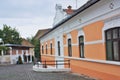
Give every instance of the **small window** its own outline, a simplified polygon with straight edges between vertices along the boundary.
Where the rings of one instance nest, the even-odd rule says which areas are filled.
[[[60,41],[58,41],[58,56],[62,55],[60,53]]]
[[[44,54],[44,48],[42,44],[42,54]]]
[[[52,56],[52,42],[50,45],[51,53]]]
[[[84,38],[85,37],[81,36],[79,38],[79,53],[81,58],[84,58]]]
[[[68,39],[68,56],[71,57],[72,57],[72,50],[71,39]]]
[[[47,49],[47,44],[46,47],[46,54],[48,54]]]

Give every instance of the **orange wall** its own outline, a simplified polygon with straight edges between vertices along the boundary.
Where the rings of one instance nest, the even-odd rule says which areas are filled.
[[[79,53],[79,47],[77,45],[73,45],[75,46],[72,46],[72,57],[79,57],[80,56]]]
[[[55,48],[52,48],[52,55],[55,55]]]
[[[48,40],[47,43],[47,47],[50,47],[50,40]]]
[[[68,47],[66,45],[64,48],[64,56],[68,56]]]
[[[104,25],[104,22],[103,21],[99,21],[88,25],[83,28],[83,30],[85,34],[85,41],[87,42],[88,41],[92,41],[101,40],[102,38],[102,29]]]
[[[63,44],[66,45],[67,43],[67,34],[63,34]]]
[[[43,56],[42,54],[41,59],[43,61],[54,61],[54,62],[46,62],[46,64],[55,64],[55,58],[56,57],[50,56]],[[48,65],[51,66],[55,66],[53,65]],[[43,64],[44,64],[44,63],[43,62]]]
[[[77,60],[71,59],[71,66],[72,72],[75,72],[76,73],[88,75],[92,77],[98,78],[104,80],[120,80],[120,66],[107,64],[94,62],[79,60]],[[91,24],[84,26],[83,29],[85,36],[85,42],[92,42],[89,44],[85,44],[84,46],[84,50],[85,58],[88,58],[96,60],[106,60],[106,54],[105,47],[105,43],[94,43],[94,41],[101,40],[102,40],[102,29],[104,25],[103,21],[99,21],[95,22]],[[72,57],[79,57],[79,47],[77,45],[78,43],[77,38],[78,40],[77,34],[78,36],[78,31],[76,30],[74,30],[70,32],[72,39],[71,38],[72,42]],[[68,56],[68,50],[67,39],[67,35],[65,34],[63,34],[63,39],[64,43],[63,41],[64,47],[63,45],[64,49],[64,56]],[[49,56],[42,56],[42,60],[55,60],[55,57]],[[55,46],[55,41],[56,40],[52,39],[52,43],[53,41]],[[55,54],[55,48],[52,49],[54,49],[53,51]],[[43,47],[46,48],[46,45]],[[46,52],[45,50],[44,53]],[[67,59],[66,57],[65,60]]]
[[[84,27],[83,29],[85,36],[85,42],[89,42],[93,41],[93,42],[98,40],[102,40],[102,29],[104,25],[103,21],[99,21],[95,22]],[[84,50],[85,54],[86,59],[87,58],[96,59],[100,59],[105,60],[106,58],[105,44],[103,43],[96,43],[92,44],[85,44]]]
[[[85,42],[94,41],[98,40],[102,40],[102,29],[104,25],[105,24],[101,21],[97,21],[97,22],[90,24],[86,26],[85,25],[83,29],[85,36]],[[106,59],[105,55],[106,57],[105,52],[105,45],[103,44],[93,44],[89,45],[85,45],[85,49],[84,47],[85,52],[85,56],[86,58],[99,59],[104,59],[105,60]],[[78,45],[78,31],[76,30],[74,30],[70,32],[71,35],[72,45],[73,43],[72,48],[72,56],[75,57],[79,57],[79,47],[77,46]],[[64,39],[63,37],[64,42],[63,42],[66,47],[64,47],[64,55],[67,56],[68,56],[68,45],[66,44],[67,38],[66,34],[63,34]],[[75,44],[77,45],[75,46],[74,44]]]
[[[43,43],[44,48],[43,51],[44,49],[44,54],[46,54],[46,42]]]
[[[72,43],[70,44],[78,44],[77,41],[78,37],[77,39],[78,33],[78,31],[76,30],[74,30],[70,32],[71,36],[71,39]],[[64,55],[67,56],[68,56],[68,46],[67,42],[68,40],[67,39],[67,35],[65,34],[62,36],[64,37],[63,40],[64,41],[63,44],[66,45],[67,45],[67,46],[64,47]],[[74,45],[72,45],[72,57],[79,57],[79,51],[78,53],[79,49],[78,51],[78,46]]]
[[[78,31],[76,30],[74,30],[70,32],[72,39],[72,44],[77,44],[77,41],[78,37],[77,39]]]
[[[71,60],[71,66],[72,72],[78,73],[81,74],[88,75],[92,77],[98,78],[104,80],[120,80],[120,70],[119,72],[120,68],[120,67],[116,65],[112,65],[99,63],[93,62],[84,61],[76,60]]]
[[[67,45],[67,34],[63,34],[63,43],[64,47],[63,45],[64,49],[64,56],[68,56],[68,47],[64,45]]]
[[[47,50],[48,54],[51,54],[50,43],[51,41],[52,43],[52,50],[53,54],[52,52],[53,56],[55,53],[55,47],[54,49],[55,45],[55,40],[53,39],[49,40],[46,41],[46,42],[40,43],[43,44],[44,49],[43,50],[44,50],[44,54],[46,54],[46,44],[47,42]],[[41,46],[41,55],[42,53],[42,45]]]
[[[51,39],[53,47],[54,45],[55,47],[55,39]]]
[[[85,45],[84,49],[85,57],[85,58],[98,59],[102,60],[106,60],[106,55],[105,48],[105,44],[101,43],[97,43],[99,44],[93,44]]]

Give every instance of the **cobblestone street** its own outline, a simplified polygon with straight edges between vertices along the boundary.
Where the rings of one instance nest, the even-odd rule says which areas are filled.
[[[32,65],[30,64],[25,64],[21,65],[12,65],[0,66],[0,80],[95,80],[93,79],[83,78],[83,77],[71,74],[72,73],[67,73],[63,72],[59,73],[48,73],[36,72],[32,71]]]

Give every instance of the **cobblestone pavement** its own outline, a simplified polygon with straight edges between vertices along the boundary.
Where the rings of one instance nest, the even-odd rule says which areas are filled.
[[[35,72],[32,70],[32,64],[23,64],[21,65],[8,65],[0,66],[0,80],[93,80],[95,79],[91,79],[85,78],[81,76],[76,75],[69,73],[62,72],[58,73],[59,72],[55,73],[49,73]]]

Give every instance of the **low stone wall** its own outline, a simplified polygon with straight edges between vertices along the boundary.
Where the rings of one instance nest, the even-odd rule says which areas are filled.
[[[0,56],[0,63],[10,63],[10,55],[3,55],[5,56]]]
[[[56,68],[51,66],[47,66],[47,68],[43,68],[41,64],[41,66],[35,65],[33,67],[33,71],[40,72],[70,72],[72,70],[69,68]]]

